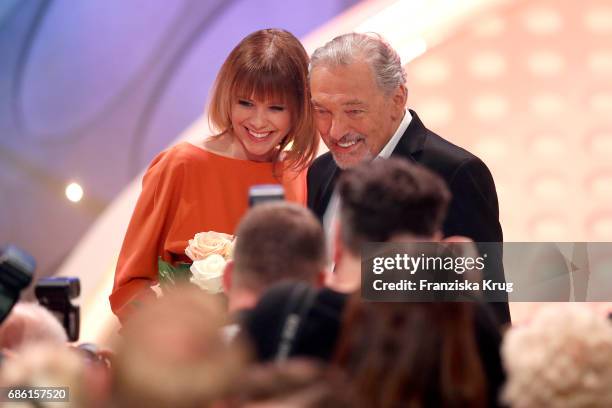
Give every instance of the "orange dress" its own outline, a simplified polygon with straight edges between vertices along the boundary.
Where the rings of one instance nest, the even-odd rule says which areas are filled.
[[[184,141],[161,153],[154,159],[143,178],[142,191],[135,208],[120,253],[115,273],[114,284],[110,300],[112,310],[122,322],[139,303],[155,296],[150,287],[157,282],[158,256],[170,263],[191,262],[184,252],[189,240],[198,232],[213,231],[234,234],[239,220],[248,208],[248,191],[251,186],[259,184],[282,184],[285,190],[285,199],[306,205],[306,170],[299,173],[284,171],[277,165],[280,180],[273,175],[273,164],[234,159],[218,155],[204,150]]]

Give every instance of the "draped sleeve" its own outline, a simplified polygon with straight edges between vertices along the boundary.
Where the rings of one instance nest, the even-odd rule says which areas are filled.
[[[165,248],[165,242],[170,228],[177,213],[182,188],[185,177],[185,168],[184,161],[170,150],[159,154],[153,161],[144,176],[142,186],[142,191],[138,200],[126,233],[116,268],[113,290],[110,298],[111,308],[122,322],[133,309],[155,295],[150,288],[157,280],[157,262],[159,255],[168,262],[172,261],[171,255]]]

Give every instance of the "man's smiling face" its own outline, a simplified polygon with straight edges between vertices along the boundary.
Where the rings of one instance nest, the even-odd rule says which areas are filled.
[[[402,87],[389,95],[385,94],[377,84],[372,69],[366,62],[358,61],[350,64],[331,67],[319,66],[313,68],[310,77],[311,90],[317,128],[340,168],[350,168],[362,162],[371,160],[376,157],[394,133],[404,112],[405,94]],[[398,97],[398,92],[402,93],[402,97]]]

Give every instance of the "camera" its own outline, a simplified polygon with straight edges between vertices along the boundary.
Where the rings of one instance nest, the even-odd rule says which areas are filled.
[[[79,306],[73,305],[71,300],[80,295],[80,282],[78,278],[72,277],[53,277],[38,280],[35,287],[35,294],[40,304],[52,312],[62,324],[67,334],[69,340],[73,342],[78,340],[79,336],[80,322],[80,310]]]
[[[0,248],[0,323],[6,318],[19,298],[21,291],[31,283],[33,277],[36,264],[32,256],[12,245],[8,245]]]

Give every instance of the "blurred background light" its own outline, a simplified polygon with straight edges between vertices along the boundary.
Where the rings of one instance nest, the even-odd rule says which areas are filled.
[[[71,202],[75,202],[76,203],[80,201],[83,197],[83,190],[81,186],[77,183],[73,182],[66,186],[65,192],[66,196]]]

